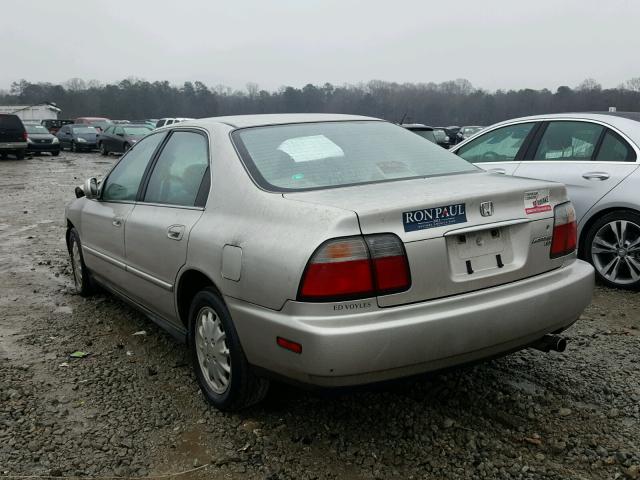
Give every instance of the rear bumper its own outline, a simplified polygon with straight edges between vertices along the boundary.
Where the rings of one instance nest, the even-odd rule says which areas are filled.
[[[500,286],[447,298],[396,307],[378,308],[375,300],[344,303],[348,305],[359,303],[365,307],[347,310],[359,313],[334,314],[334,304],[311,304],[289,301],[281,311],[274,311],[228,297],[226,301],[245,353],[250,364],[302,383],[323,386],[345,386],[376,382],[449,367],[498,355],[527,346],[547,333],[561,331],[571,325],[591,301],[594,282],[594,271],[590,264],[577,260],[565,266],[538,276]],[[302,344],[302,354],[296,354],[277,346],[275,339],[279,336]]]

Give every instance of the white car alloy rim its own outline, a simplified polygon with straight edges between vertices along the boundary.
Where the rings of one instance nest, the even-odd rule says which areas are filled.
[[[74,279],[75,285],[78,290],[80,290],[82,286],[83,275],[82,272],[82,261],[79,247],[78,242],[74,241],[72,247],[72,258]]]
[[[600,274],[609,281],[622,285],[634,283],[640,280],[640,226],[632,222],[624,220],[615,220],[604,225],[596,232],[591,248],[594,265]]]
[[[195,342],[198,361],[204,378],[206,383],[215,393],[220,394],[224,393],[227,389],[229,385],[231,377],[231,361],[229,349],[226,340],[226,334],[224,330],[222,322],[217,313],[210,307],[203,307],[198,313],[196,318],[195,333]]]

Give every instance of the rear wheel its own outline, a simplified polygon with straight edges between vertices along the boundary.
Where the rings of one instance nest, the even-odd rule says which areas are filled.
[[[22,150],[18,150],[20,151],[16,151],[15,155],[17,160],[23,160],[25,157],[25,152]]]
[[[77,293],[84,297],[91,295],[95,289],[89,271],[84,262],[80,239],[78,233],[75,228],[71,228],[69,235],[69,251],[75,288]]]
[[[208,402],[223,411],[238,410],[256,403],[263,399],[267,392],[269,384],[268,380],[255,376],[247,362],[236,331],[226,306],[214,289],[208,288],[197,293],[192,302],[189,317],[190,322],[189,347],[194,370],[199,384]]]
[[[7,159],[7,153],[3,152],[1,153],[0,154],[0,158],[3,160]]]
[[[640,290],[640,215],[630,211],[617,211],[605,215],[596,221],[590,228],[586,235],[584,247],[584,257],[594,266],[598,279],[607,286],[628,289]]]
[[[55,151],[51,152],[52,156],[59,156],[60,152],[58,151]]]

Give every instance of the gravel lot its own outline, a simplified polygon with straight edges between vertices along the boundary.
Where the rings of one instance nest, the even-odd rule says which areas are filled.
[[[175,473],[206,466],[178,478],[312,479],[317,478],[363,479],[378,478],[531,478],[640,479],[640,302],[638,294],[598,288],[592,305],[567,333],[571,343],[564,354],[524,351],[499,360],[449,372],[350,391],[311,393],[276,384],[263,404],[238,414],[222,414],[206,405],[197,387],[182,346],[141,315],[107,294],[85,299],[73,294],[64,238],[63,206],[73,198],[73,188],[88,176],[104,173],[116,158],[63,152],[60,157],[39,156],[21,161],[0,161],[0,437],[0,476],[142,476]],[[71,359],[68,355],[76,349],[91,353],[86,359]]]

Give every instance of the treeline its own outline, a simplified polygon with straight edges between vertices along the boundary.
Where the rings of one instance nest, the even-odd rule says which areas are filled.
[[[0,92],[0,105],[34,104],[44,102],[55,102],[62,110],[61,118],[74,118],[78,116],[104,116],[114,119],[136,119],[170,117],[202,117],[237,114],[309,112],[345,113],[374,116],[397,122],[401,120],[437,125],[470,124],[487,125],[504,119],[533,114],[575,111],[603,111],[614,105],[619,111],[640,111],[640,77],[630,80],[616,88],[604,89],[594,79],[587,79],[577,87],[559,86],[556,91],[527,89],[490,92],[475,88],[469,81],[462,79],[440,83],[397,83],[381,81],[371,81],[365,84],[336,86],[328,83],[321,85],[308,84],[301,88],[282,87],[276,91],[262,90],[257,84],[249,83],[244,90],[233,90],[225,86],[210,87],[201,82],[186,82],[181,86],[172,85],[166,81],[151,82],[138,79],[126,79],[114,84],[104,85],[97,81],[70,80],[63,85],[47,83],[34,83],[24,80],[12,83],[10,91]]]

